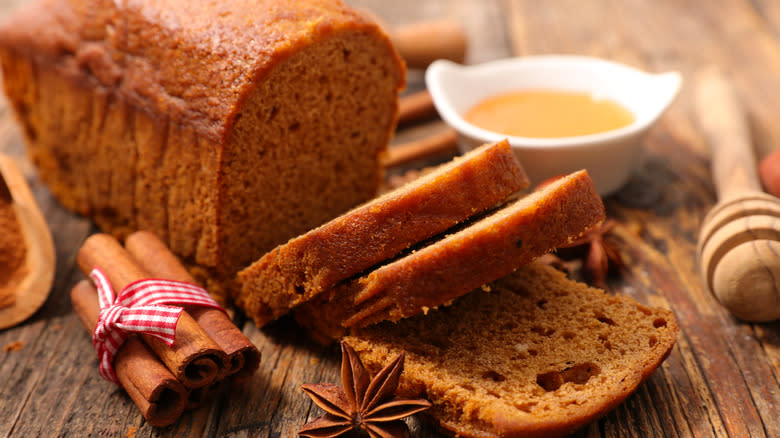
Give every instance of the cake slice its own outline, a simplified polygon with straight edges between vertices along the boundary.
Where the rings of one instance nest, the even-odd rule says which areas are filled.
[[[397,394],[403,397],[426,397],[434,404],[427,414],[441,429],[461,437],[554,437],[566,435],[602,416],[619,404],[649,377],[671,351],[679,330],[673,314],[668,310],[646,307],[627,297],[618,297],[570,280],[551,267],[534,262],[489,285],[488,292],[477,290],[455,301],[452,305],[395,323],[387,322],[356,330],[343,340],[354,348],[372,375],[404,349],[406,353],[405,368]]]
[[[385,320],[397,321],[448,302],[480,286],[510,273],[515,269],[556,248],[566,244],[605,218],[604,206],[587,172],[582,170],[563,177],[457,232],[385,265],[359,278],[340,284],[300,310],[296,317],[301,324],[313,329],[320,341],[324,335],[339,337],[345,331],[338,326],[363,326]]]
[[[496,205],[513,193],[528,186],[529,182],[523,169],[505,139],[498,143],[484,145],[440,167],[428,174],[357,208],[270,251],[256,262],[239,273],[242,289],[235,302],[261,326],[281,316],[291,308],[331,288],[340,282],[398,254],[410,246],[444,231],[476,214]]]

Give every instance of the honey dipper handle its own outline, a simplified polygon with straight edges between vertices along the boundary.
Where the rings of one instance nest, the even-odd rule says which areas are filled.
[[[699,123],[711,148],[712,175],[719,199],[726,199],[748,191],[762,191],[757,173],[755,157],[750,139],[750,133],[747,121],[734,89],[725,77],[715,69],[711,68],[702,71],[698,74],[695,98],[696,112],[699,117]]]

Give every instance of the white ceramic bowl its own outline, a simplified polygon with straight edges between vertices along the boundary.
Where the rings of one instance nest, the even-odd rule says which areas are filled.
[[[426,84],[441,117],[459,133],[459,146],[463,152],[487,142],[494,142],[507,138],[534,185],[553,176],[565,174],[585,168],[593,179],[597,190],[603,197],[621,188],[640,163],[640,138],[667,108],[679,91],[682,80],[679,73],[650,74],[624,65],[600,59],[580,56],[546,55],[504,59],[477,65],[466,66],[443,60],[436,61],[426,70]],[[464,120],[464,114],[485,98],[507,92],[526,89],[550,89],[564,91],[588,92],[597,97],[613,100],[629,110],[634,116],[634,122],[622,128],[590,135],[555,138],[533,138],[509,136],[483,129]]]

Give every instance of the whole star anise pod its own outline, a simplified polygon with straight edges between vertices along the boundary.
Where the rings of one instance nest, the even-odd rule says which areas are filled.
[[[312,384],[303,384],[302,388],[325,413],[306,424],[298,431],[298,435],[314,438],[328,438],[337,436],[350,431],[362,429],[372,438],[386,438],[409,437],[408,427],[402,419],[429,408],[432,404],[426,399],[402,399],[394,396],[403,368],[405,353],[403,352],[371,379],[360,359],[350,346],[342,341],[341,346],[342,355],[341,376],[343,388],[328,383]]]
[[[608,219],[600,224],[593,227],[578,238],[565,247],[575,247],[587,245],[587,252],[584,258],[583,269],[594,285],[598,287],[605,288],[606,284],[606,279],[611,263],[618,268],[624,268],[624,263],[622,257],[614,241],[610,239],[609,234],[616,224],[614,220]]]

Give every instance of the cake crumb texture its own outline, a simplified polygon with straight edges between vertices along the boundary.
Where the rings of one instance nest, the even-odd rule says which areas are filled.
[[[679,331],[675,316],[669,310],[647,307],[628,297],[617,297],[568,279],[554,268],[534,263],[490,284],[490,294],[479,289],[456,300],[452,305],[394,323],[386,322],[356,330],[344,340],[354,348],[371,372],[375,373],[402,350],[408,352],[399,395],[407,397],[427,397],[434,405],[429,413],[434,422],[450,434],[467,437],[547,437],[564,436],[600,417],[619,404],[647,378],[670,353]]]

